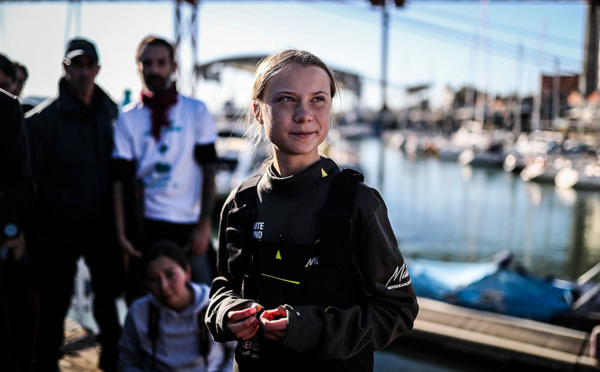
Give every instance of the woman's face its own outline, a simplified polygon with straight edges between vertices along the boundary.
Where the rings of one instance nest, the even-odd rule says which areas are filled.
[[[318,147],[326,138],[328,131],[332,101],[329,75],[322,69],[315,66],[303,66],[296,64],[292,64],[268,80],[263,93],[263,97],[259,107],[254,108],[256,119],[265,126],[266,135],[274,147],[276,157],[299,157],[311,162],[319,160]]]
[[[163,256],[156,259],[149,263],[146,275],[146,280],[149,291],[164,305],[174,310],[180,311],[190,305],[192,300],[190,291],[187,287],[190,277],[190,270],[188,266],[185,270],[172,259]]]

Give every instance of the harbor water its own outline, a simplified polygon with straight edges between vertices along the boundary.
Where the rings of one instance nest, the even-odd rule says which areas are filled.
[[[492,259],[501,252],[510,251],[523,267],[538,275],[576,278],[600,261],[600,191],[557,190],[554,185],[522,181],[518,175],[507,172],[500,168],[487,168],[463,166],[456,161],[442,161],[435,157],[409,156],[398,149],[382,146],[379,140],[372,138],[353,142],[359,154],[366,181],[380,191],[387,205],[389,216],[401,250],[407,258],[424,258],[451,261],[483,261]]]
[[[463,166],[457,161],[444,161],[432,156],[411,156],[398,149],[384,146],[379,139],[367,138],[350,143],[359,155],[366,182],[380,191],[387,205],[389,217],[401,250],[406,258],[424,258],[448,261],[487,261],[509,250],[516,261],[532,273],[543,276],[552,276],[575,279],[600,261],[600,191],[557,190],[554,185],[522,181],[518,174],[509,173],[500,168],[491,168]],[[515,361],[502,359],[500,355],[475,355],[468,350],[451,350],[427,342],[401,337],[385,350],[376,354],[376,371],[429,371],[434,372],[471,371],[502,371],[515,368],[532,371],[545,371],[543,366],[522,365]]]

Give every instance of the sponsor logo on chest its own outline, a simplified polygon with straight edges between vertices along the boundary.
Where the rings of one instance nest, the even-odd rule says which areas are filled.
[[[263,236],[264,226],[264,222],[255,222],[253,228],[253,237],[258,240],[261,240]]]

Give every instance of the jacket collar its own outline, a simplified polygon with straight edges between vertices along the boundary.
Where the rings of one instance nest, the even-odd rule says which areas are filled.
[[[264,175],[261,179],[258,185],[260,190],[267,193],[273,193],[285,197],[291,197],[303,194],[313,189],[320,184],[324,182],[328,182],[334,176],[341,171],[334,161],[322,155],[320,160],[301,172],[291,176],[283,177],[278,176],[274,170],[272,164],[268,167]]]
[[[59,95],[57,101],[57,110],[66,115],[75,118],[85,118],[88,114],[96,112],[108,103],[112,103],[112,101],[104,91],[99,87],[95,83],[92,101],[89,106],[80,101],[69,91],[66,79],[62,77],[59,82]]]

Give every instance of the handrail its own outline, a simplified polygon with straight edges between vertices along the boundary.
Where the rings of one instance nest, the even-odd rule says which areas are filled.
[[[600,272],[600,262],[580,276],[577,280],[577,284],[580,285],[587,283],[590,280],[596,275]]]
[[[591,299],[597,294],[600,292],[600,283],[595,285],[592,288],[587,291],[572,304],[571,309],[572,310],[576,310]]]

